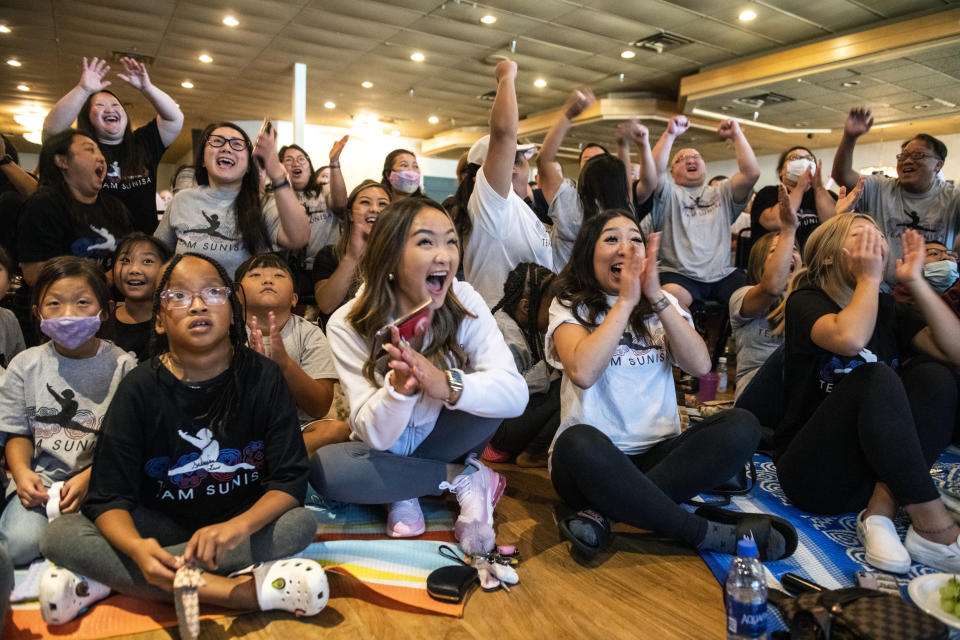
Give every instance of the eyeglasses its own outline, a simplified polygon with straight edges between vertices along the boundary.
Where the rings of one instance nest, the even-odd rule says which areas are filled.
[[[224,286],[218,287],[207,287],[198,292],[194,292],[180,289],[169,289],[162,292],[160,297],[161,301],[166,309],[180,309],[187,308],[192,305],[194,299],[199,296],[206,305],[213,306],[219,306],[227,303],[231,292],[230,287]]]
[[[958,255],[956,252],[949,250],[932,247],[926,249],[926,257],[930,258],[947,259],[956,262],[958,261]]]
[[[919,161],[925,158],[929,157],[938,158],[938,156],[920,151],[908,152],[897,154],[896,157],[897,161],[902,161],[908,158],[915,161]]]
[[[219,135],[210,135],[207,140],[207,143],[214,148],[220,148],[229,143],[230,148],[236,151],[243,151],[247,149],[247,142],[242,138],[229,138],[229,139]]]
[[[286,156],[283,160],[283,164],[304,165],[308,164],[308,159],[304,156],[292,157],[294,156]]]
[[[697,160],[701,159],[701,156],[697,154],[687,154],[685,155],[679,156],[674,159],[674,164],[691,160]]]

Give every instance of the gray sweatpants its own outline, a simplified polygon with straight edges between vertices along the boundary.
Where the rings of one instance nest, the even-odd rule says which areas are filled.
[[[427,495],[441,495],[439,485],[448,478],[446,468],[448,463],[462,463],[469,453],[480,454],[503,420],[496,418],[486,418],[463,412],[444,408],[439,415],[434,428],[424,441],[407,457],[385,451],[373,450],[367,444],[357,441],[327,445],[319,449],[311,460],[311,484],[321,496],[343,502],[359,504],[384,504]]]
[[[50,523],[40,543],[41,553],[54,563],[105,584],[117,592],[137,598],[169,601],[173,595],[147,583],[138,566],[130,557],[113,547],[90,520],[81,514],[64,515]],[[286,512],[225,554],[216,573],[222,575],[244,568],[256,562],[263,562],[291,556],[303,550],[313,540],[316,530],[316,521],[307,508],[297,507]],[[181,556],[194,531],[181,526],[165,515],[142,507],[137,507],[131,513],[134,524],[143,538],[155,538],[166,551],[175,556]]]

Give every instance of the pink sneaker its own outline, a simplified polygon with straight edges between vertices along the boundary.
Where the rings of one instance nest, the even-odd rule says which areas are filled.
[[[460,474],[451,482],[442,482],[439,488],[447,489],[456,494],[461,511],[455,524],[455,535],[459,542],[462,550],[469,555],[487,554],[495,545],[495,535],[493,529],[493,511],[504,491],[506,483],[504,477],[480,463],[473,453],[466,460],[467,465],[475,467],[476,471],[467,475]]]
[[[417,498],[388,504],[387,535],[397,538],[419,536],[425,532],[425,520]]]
[[[498,463],[506,463],[510,461],[511,455],[507,452],[498,449],[488,443],[482,454],[482,459],[489,462]]]

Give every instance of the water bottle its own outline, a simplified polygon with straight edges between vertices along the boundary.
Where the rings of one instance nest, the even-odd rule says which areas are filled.
[[[726,357],[721,356],[718,360],[717,372],[719,376],[719,380],[717,390],[719,392],[723,392],[727,390],[728,382],[727,362]]]
[[[725,600],[727,620],[727,640],[763,639],[767,638],[767,588],[765,578],[765,571],[759,560],[755,541],[750,538],[744,538],[738,542],[737,548],[738,554],[731,564],[725,587]]]

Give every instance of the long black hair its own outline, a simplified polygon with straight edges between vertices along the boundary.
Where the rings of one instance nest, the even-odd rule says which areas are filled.
[[[495,313],[501,308],[514,319],[519,302],[524,299],[528,300],[527,314],[528,318],[526,326],[520,326],[522,332],[533,357],[534,364],[544,358],[544,340],[538,325],[539,312],[543,298],[550,290],[556,278],[555,274],[548,269],[535,263],[525,262],[517,265],[508,275],[503,287],[504,295],[490,312]]]
[[[387,154],[384,161],[381,183],[386,190],[392,202],[394,199],[394,193],[392,185],[390,184],[389,177],[393,170],[393,166],[396,158],[401,155],[406,154],[416,157],[415,153],[406,149],[398,148]],[[410,196],[425,197],[421,187],[418,187],[417,190],[409,194],[400,194],[404,196]]]
[[[453,197],[454,201],[450,213],[453,219],[455,228],[460,239],[461,248],[466,246],[471,234],[473,225],[468,210],[468,203],[475,187],[476,177],[481,165],[474,163],[467,163],[464,169],[462,178]]]
[[[70,157],[74,138],[78,136],[87,138],[100,148],[94,134],[81,130],[67,129],[47,138],[42,145],[38,161],[39,189],[32,198],[44,192],[59,202],[79,227],[87,227],[87,209],[75,199],[62,171],[56,164],[56,156]],[[112,219],[129,222],[129,215],[125,206],[116,198],[104,194],[101,188],[97,198]]]
[[[587,328],[596,328],[600,323],[599,317],[606,314],[611,308],[596,276],[594,261],[595,248],[604,228],[609,221],[619,217],[627,218],[639,226],[633,213],[625,209],[603,210],[589,219],[585,219],[573,246],[570,260],[558,276],[557,295],[563,305],[571,309],[576,320]],[[644,318],[653,313],[650,301],[644,296],[631,314],[629,325],[635,337],[648,346],[656,346],[651,344],[652,338],[644,322]]]
[[[583,167],[578,183],[577,189],[583,212],[583,221],[595,216],[600,210],[616,209],[632,211],[633,207],[630,201],[629,190],[626,175],[626,168],[622,160],[608,153],[604,153],[590,158]]]
[[[252,154],[252,144],[246,133],[237,125],[231,122],[217,122],[207,126],[201,134],[194,162],[196,183],[201,186],[210,184],[208,171],[204,164],[204,153],[208,140],[215,129],[223,127],[233,129],[241,135],[246,144],[247,170],[243,177],[240,189],[233,203],[233,208],[236,218],[236,226],[240,233],[243,246],[250,255],[269,249],[271,244],[262,213],[262,205],[258,170]]]
[[[243,391],[242,382],[254,354],[247,346],[247,336],[243,309],[237,294],[238,288],[224,268],[214,258],[198,253],[189,252],[175,255],[167,265],[158,281],[153,300],[153,318],[149,352],[157,357],[151,359],[152,366],[156,368],[162,366],[159,358],[161,354],[169,352],[169,344],[166,334],[161,334],[156,331],[157,320],[161,311],[162,294],[169,283],[173,270],[186,257],[201,259],[211,264],[216,270],[223,283],[232,290],[227,300],[231,310],[231,322],[229,330],[229,337],[232,348],[231,361],[228,370],[230,374],[226,389],[216,395],[208,410],[199,418],[207,423],[217,437],[221,438],[225,435],[226,427],[234,418],[234,411],[238,409],[240,404],[239,400]]]
[[[119,166],[121,175],[140,175],[147,171],[146,160],[144,148],[134,140],[128,113],[127,121],[121,142],[117,146],[119,153]],[[117,95],[111,91],[102,89],[89,96],[83,104],[77,117],[78,128],[95,134],[96,130],[90,118],[90,113],[94,99],[98,94],[105,93],[113,96],[122,107],[122,103]]]
[[[286,151],[293,149],[301,152],[307,160],[309,171],[309,176],[308,181],[302,192],[309,197],[315,197],[321,194],[320,186],[317,181],[317,172],[315,172],[310,155],[301,147],[297,144],[283,145],[278,152],[278,157],[282,165]]]

